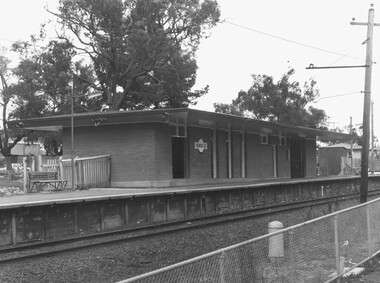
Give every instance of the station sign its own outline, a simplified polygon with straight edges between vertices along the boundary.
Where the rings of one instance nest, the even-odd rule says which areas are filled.
[[[203,151],[207,150],[207,143],[204,142],[203,139],[199,139],[199,141],[194,143],[194,148],[200,152],[201,153],[203,153]]]

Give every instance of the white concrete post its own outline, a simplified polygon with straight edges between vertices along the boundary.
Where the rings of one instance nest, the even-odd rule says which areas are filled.
[[[27,170],[27,157],[23,157],[23,190],[26,194],[27,190],[27,173],[28,175]]]
[[[284,246],[283,235],[284,234],[280,233],[268,238],[269,239],[269,257],[272,258],[279,258],[284,257]],[[273,221],[268,224],[268,233],[271,233],[276,232],[284,228],[284,226],[281,222],[277,221]]]
[[[62,160],[62,156],[60,156],[59,159],[59,163],[60,179],[63,180],[64,178],[64,168]]]
[[[30,158],[32,158],[31,171],[34,172],[35,170],[35,166],[36,160],[34,155]]]
[[[42,172],[43,171],[42,168],[42,164],[43,166],[42,161],[42,155],[38,155],[38,172]]]

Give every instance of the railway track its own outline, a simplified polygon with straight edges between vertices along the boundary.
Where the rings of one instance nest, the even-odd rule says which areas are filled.
[[[48,256],[56,255],[60,253],[96,247],[121,242],[131,241],[149,237],[173,233],[190,229],[199,229],[213,225],[220,225],[225,223],[253,218],[271,214],[289,211],[319,205],[329,204],[345,200],[358,199],[358,194],[356,193],[340,196],[326,197],[322,199],[301,201],[297,202],[278,204],[257,208],[250,210],[231,212],[215,215],[200,218],[153,225],[119,231],[115,231],[78,237],[68,238],[52,241],[43,241],[25,245],[7,247],[0,249],[0,264]],[[372,196],[379,192],[371,192]]]

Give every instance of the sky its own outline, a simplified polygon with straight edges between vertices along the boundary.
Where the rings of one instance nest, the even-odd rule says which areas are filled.
[[[294,79],[302,84],[312,78],[316,81],[320,94],[319,100],[311,106],[325,110],[329,118],[329,128],[349,126],[351,116],[355,127],[362,123],[363,112],[365,68],[359,68],[306,70],[311,63],[318,67],[335,66],[357,66],[365,64],[366,46],[367,26],[350,25],[353,17],[356,22],[367,22],[370,4],[374,4],[376,23],[380,23],[380,0],[266,0],[219,0],[222,22],[211,30],[208,38],[202,40],[197,55],[198,71],[196,88],[200,89],[209,84],[210,92],[200,99],[192,108],[213,111],[213,102],[229,103],[236,98],[239,90],[248,90],[252,83],[252,74],[273,76],[276,82],[290,68],[294,68],[296,72]],[[47,5],[53,10],[57,6],[58,0],[0,0],[2,15],[0,19],[0,53],[4,54],[13,40],[28,39],[30,34],[38,34],[40,23],[53,18],[43,7]],[[373,57],[372,86],[372,99],[374,103],[374,128],[375,136],[380,136],[380,26],[374,28]]]
[[[248,90],[252,83],[252,74],[273,76],[276,82],[290,68],[294,68],[296,72],[294,79],[302,84],[311,78],[317,81],[317,86],[320,92],[320,98],[313,106],[325,110],[329,117],[329,127],[344,127],[349,125],[351,116],[355,127],[362,123],[363,115],[364,88],[365,68],[306,70],[311,63],[318,67],[333,66],[365,65],[366,45],[361,43],[367,38],[367,26],[350,25],[353,17],[356,22],[367,22],[370,3],[374,4],[376,22],[380,23],[380,1],[330,0],[289,0],[285,1],[277,0],[268,1],[246,0],[219,0],[221,11],[221,19],[226,21],[213,29],[210,37],[202,41],[198,54],[198,86],[210,85],[210,93],[199,100],[196,109],[213,110],[213,102],[230,103],[237,95],[240,90]],[[380,61],[380,27],[374,27],[373,60],[379,62],[373,66],[372,79],[372,99],[374,103],[374,128],[375,136],[380,136],[380,79],[379,67]],[[378,6],[379,12],[375,11]]]

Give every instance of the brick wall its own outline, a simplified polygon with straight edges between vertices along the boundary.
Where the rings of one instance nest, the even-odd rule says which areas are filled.
[[[260,136],[256,134],[246,134],[245,142],[246,144],[246,177],[249,178],[261,178],[261,174],[260,169],[261,166],[259,161],[260,151]]]
[[[163,159],[159,156],[155,155],[155,124],[138,124],[134,125],[118,125],[103,127],[101,125],[97,127],[83,127],[75,129],[74,138],[75,152],[77,156],[91,156],[111,154],[111,180],[116,182],[121,181],[125,181],[154,180],[162,178],[167,179],[168,175],[167,172],[163,173],[163,168],[167,167],[167,171],[171,171],[171,163],[165,164]],[[65,129],[63,137],[64,151],[64,156],[69,156],[71,151],[70,129]],[[155,166],[157,157],[157,162],[162,162],[160,169],[160,174],[156,174]]]
[[[273,168],[274,170],[273,145],[277,145],[277,169],[278,177],[290,177],[290,162],[287,155],[288,146],[279,146],[278,137],[276,136],[269,136],[269,144],[261,144],[261,138],[259,134],[246,134],[246,177],[249,178],[262,179],[273,178],[274,175]]]
[[[241,147],[242,137],[241,133],[237,132],[233,132],[231,133],[232,141],[232,178],[241,178],[242,175],[241,170]]]
[[[113,182],[134,181],[149,181],[172,180],[172,150],[170,130],[167,124],[153,123],[144,124],[89,127],[75,128],[75,151],[77,156],[90,156],[111,154],[111,177]],[[245,140],[246,172],[246,178],[263,179],[273,178],[273,145],[277,145],[278,177],[290,177],[290,161],[288,157],[288,151],[289,145],[283,146],[278,146],[278,136],[269,136],[269,144],[261,144],[260,134],[246,133]],[[189,127],[185,147],[185,178],[193,179],[212,179],[212,147],[213,129]],[[228,132],[217,130],[217,175],[219,179],[227,178],[228,165],[227,146]],[[231,132],[232,147],[232,178],[241,178],[241,150],[242,134],[238,132]],[[306,158],[306,176],[316,176],[315,140],[307,140],[305,144]],[[64,153],[68,158],[71,150],[70,129],[64,129],[63,142],[65,146]],[[194,143],[201,139],[209,146],[202,154],[194,147]]]
[[[210,129],[189,127],[188,130],[189,152],[189,178],[194,179],[212,179],[212,141],[213,131]],[[205,144],[206,142],[208,148],[201,153],[198,150],[194,148],[194,143],[199,141],[201,138]]]
[[[218,130],[217,133],[217,162],[218,166],[217,171],[217,177],[220,178],[227,178],[227,173],[228,169],[227,164],[228,164],[227,155],[227,145],[226,141],[228,138],[228,133],[225,131]]]
[[[277,147],[278,157],[278,177],[281,178],[290,178],[291,173],[290,158],[289,153],[289,149],[288,145],[284,146],[279,146]]]
[[[160,124],[156,123],[155,126],[155,151],[154,149],[155,159],[156,174],[155,178],[158,180],[165,180],[172,179],[172,155],[171,136],[170,129],[167,124]]]
[[[260,144],[259,147],[259,161],[258,159],[260,176],[263,179],[273,178],[274,174],[273,173],[273,149],[271,144]]]

